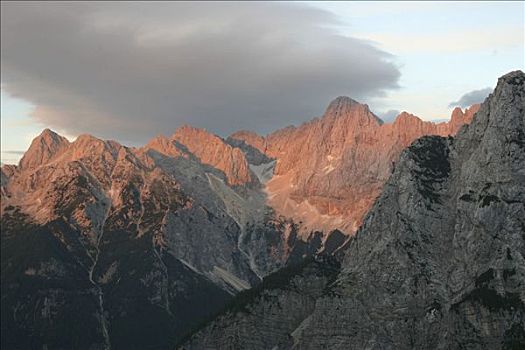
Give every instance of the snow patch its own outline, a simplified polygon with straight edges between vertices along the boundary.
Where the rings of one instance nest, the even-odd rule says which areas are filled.
[[[176,258],[187,267],[194,272],[198,274],[203,274],[195,268],[195,267],[185,260],[181,258]]]
[[[335,168],[334,166],[330,164],[330,165],[327,166],[323,168],[324,172],[324,174],[328,174],[334,170]]]
[[[241,197],[232,189],[225,184],[223,180],[214,175],[210,173],[206,173],[207,178],[210,185],[213,191],[221,198],[224,203],[226,207],[227,214],[238,224],[241,229],[245,227],[248,216],[249,218],[249,213],[247,211],[246,201]]]
[[[115,262],[113,262],[99,280],[101,284],[106,284],[111,281],[113,276],[117,271],[119,264],[116,260]]]
[[[214,275],[218,277],[231,286],[236,290],[239,291],[245,290],[250,288],[250,285],[245,281],[240,279],[229,272],[217,266],[214,266],[214,272],[213,270]]]
[[[248,199],[243,199],[240,195],[231,188],[225,184],[223,180],[210,173],[206,173],[210,185],[212,189],[221,199],[225,205],[227,214],[237,223],[240,228],[241,232],[238,238],[237,245],[240,252],[247,257],[251,270],[259,277],[262,278],[259,272],[254,258],[251,253],[243,249],[242,243],[246,234],[246,227],[248,223],[258,221],[263,217],[264,213],[258,209],[264,204],[264,197],[253,192],[251,194]]]
[[[258,165],[249,164],[250,169],[257,177],[262,184],[264,184],[269,180],[272,178],[276,162],[274,159],[273,161],[266,163]]]

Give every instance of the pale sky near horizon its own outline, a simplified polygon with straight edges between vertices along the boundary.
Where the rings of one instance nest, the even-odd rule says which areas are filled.
[[[277,9],[281,4],[268,4],[253,10],[264,14],[253,23],[254,31],[229,31],[219,26],[229,20],[232,7],[242,7],[234,23],[243,28],[245,16],[250,15],[250,4],[228,5],[228,10],[215,16],[211,10],[201,19],[185,4],[186,17],[194,21],[178,27],[165,26],[161,11],[145,12],[144,18],[136,19],[136,9],[127,10],[128,3],[112,4],[111,11],[104,8],[86,9],[86,24],[79,30],[60,30],[60,38],[52,37],[54,28],[50,23],[58,11],[43,3],[42,9],[29,14],[2,4],[2,23],[15,15],[36,25],[25,33],[10,33],[20,23],[2,25],[2,41],[10,42],[2,47],[2,71],[1,102],[1,163],[16,163],[33,138],[46,126],[72,139],[82,132],[89,132],[103,138],[112,137],[128,145],[139,145],[159,132],[171,133],[183,123],[192,123],[223,136],[239,127],[252,128],[263,134],[288,124],[299,124],[319,115],[335,95],[349,95],[370,106],[374,113],[383,116],[389,111],[407,111],[427,120],[448,118],[455,102],[471,102],[494,87],[500,75],[525,67],[525,2],[310,2],[293,4],[294,11]],[[116,75],[109,79],[123,80],[122,85],[91,77],[97,76],[96,58],[89,58],[79,51],[78,61],[86,57],[85,62],[69,62],[64,56],[22,46],[35,37],[34,31],[42,27],[54,51],[67,50],[80,38],[103,53],[104,43],[86,29],[88,24],[99,30],[110,30],[121,43],[131,27],[143,30],[134,40],[152,39],[140,45],[118,48],[128,56],[141,55],[136,61],[123,61],[117,65],[140,70],[145,56],[147,68],[132,79]],[[209,86],[202,63],[196,69],[169,50],[171,39],[191,55],[194,49],[179,38],[192,34],[192,42],[205,42],[206,51],[200,48],[194,53],[199,61],[203,55],[218,56],[208,63],[216,70],[224,71],[230,81],[213,86],[215,90],[203,91],[187,82],[195,80]],[[229,62],[234,56],[246,61],[243,50],[252,51],[256,57],[264,56],[266,48],[271,58],[265,61],[289,74],[281,81],[275,76],[269,83],[249,69],[233,76],[217,57]],[[241,43],[258,43],[246,50],[246,44],[228,47],[226,54],[221,46],[213,47],[207,39],[210,35],[210,27],[215,35],[228,35],[226,39]],[[269,114],[283,109],[288,116],[266,117],[260,110],[273,99],[279,100]],[[202,93],[203,99],[185,103],[186,98],[155,108],[180,93],[183,97]],[[123,12],[122,17],[109,24],[103,20],[113,11]],[[275,49],[277,42],[289,46],[304,40],[295,50]],[[148,115],[125,118],[143,106]],[[320,91],[327,93],[315,101],[315,107],[299,99],[312,100]],[[335,33],[355,41],[328,40]],[[75,85],[75,79],[81,80],[90,79],[89,86]],[[283,16],[284,20],[266,23],[274,14]],[[159,52],[173,58],[164,61],[155,59]],[[186,117],[194,106],[201,116]],[[127,107],[138,97],[146,98],[140,104]],[[249,89],[250,93],[237,99],[238,92]],[[123,57],[108,51],[107,59]],[[214,14],[218,5],[200,3],[199,7],[214,6]],[[78,16],[65,11],[60,18]],[[299,16],[285,26],[292,13]],[[157,72],[161,71],[161,78],[149,81]],[[175,116],[179,105],[184,118]],[[173,78],[158,82],[162,77],[171,74]],[[296,29],[309,34],[289,34]],[[324,32],[316,30],[320,26],[330,27]],[[310,88],[317,80],[320,90]],[[64,20],[64,26],[79,22]],[[264,72],[264,65],[256,65],[257,70]],[[32,61],[24,59],[29,55],[37,57]],[[291,64],[287,61],[291,55],[296,55]],[[160,5],[178,10],[176,5]],[[293,39],[281,42],[280,36]],[[243,115],[228,117],[229,112]],[[464,95],[481,89],[461,100]],[[299,11],[302,7],[316,10]],[[179,65],[170,65],[174,59]],[[133,93],[125,94],[128,87]],[[272,91],[275,85],[281,90]]]

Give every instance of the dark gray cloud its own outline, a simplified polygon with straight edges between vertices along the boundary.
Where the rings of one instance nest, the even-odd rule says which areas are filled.
[[[456,107],[458,106],[462,108],[470,107],[472,104],[482,103],[485,99],[493,90],[492,88],[485,88],[478,90],[474,90],[465,94],[460,97],[458,101],[452,102],[449,105],[449,107]]]
[[[337,24],[337,18],[327,12],[297,3],[232,2],[228,3],[200,2],[140,2],[118,3],[59,2],[23,3],[1,2],[1,66],[3,87],[9,93],[32,102],[37,106],[33,117],[46,125],[75,133],[89,132],[101,137],[112,137],[127,142],[139,143],[159,132],[168,134],[185,122],[224,135],[239,129],[252,129],[263,133],[319,115],[334,96],[347,95],[364,101],[382,96],[390,89],[396,89],[400,73],[391,55],[362,40],[338,35],[332,28]]]
[[[378,115],[385,123],[389,123],[394,121],[397,116],[401,113],[399,110],[390,110]]]

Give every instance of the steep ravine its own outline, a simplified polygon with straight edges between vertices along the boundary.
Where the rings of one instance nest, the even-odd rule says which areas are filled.
[[[108,321],[106,317],[106,312],[104,308],[104,293],[100,284],[96,282],[93,278],[93,273],[97,266],[98,260],[100,253],[100,243],[103,237],[104,233],[104,226],[107,218],[109,214],[110,207],[108,204],[108,208],[105,214],[101,224],[100,231],[98,235],[95,247],[95,256],[93,259],[92,265],[89,269],[89,280],[97,290],[98,296],[99,311],[100,315],[99,314],[100,323],[104,340],[104,349],[108,350],[111,349],[111,344],[109,336],[108,327]]]

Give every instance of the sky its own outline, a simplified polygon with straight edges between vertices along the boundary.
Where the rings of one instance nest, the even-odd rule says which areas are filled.
[[[346,95],[370,106],[371,110],[386,121],[391,121],[400,111],[407,111],[426,120],[447,119],[455,106],[465,107],[483,100],[493,89],[499,76],[516,69],[525,70],[525,2],[192,2],[65,2],[25,2],[1,2],[1,162],[16,163],[35,136],[48,127],[71,139],[85,132],[106,139],[115,139],[127,145],[140,145],[159,133],[168,135],[184,123],[202,127],[223,137],[237,130],[248,129],[264,134],[291,124],[296,125],[321,115],[330,101],[339,95]]]

